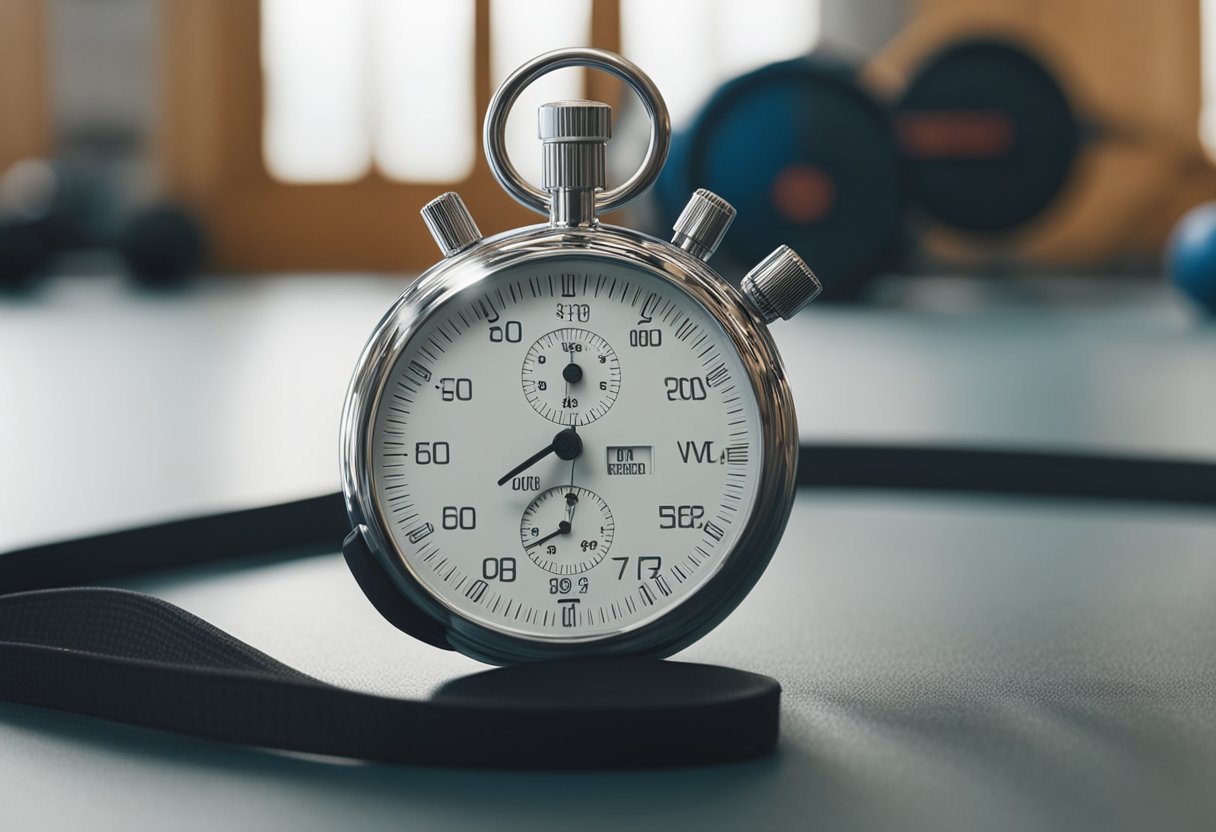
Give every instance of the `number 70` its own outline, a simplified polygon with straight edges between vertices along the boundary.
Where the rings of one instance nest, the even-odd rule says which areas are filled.
[[[636,580],[653,579],[658,575],[662,567],[662,559],[658,556],[638,556],[636,560]],[[623,580],[630,561],[630,557],[613,557],[612,560],[620,563],[618,575],[618,580]]]

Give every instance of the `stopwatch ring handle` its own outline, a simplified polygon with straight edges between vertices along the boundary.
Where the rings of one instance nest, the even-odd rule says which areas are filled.
[[[570,67],[587,67],[601,70],[615,76],[628,84],[644,105],[650,121],[650,138],[646,153],[637,171],[620,186],[595,194],[596,214],[608,213],[628,205],[655,182],[666,160],[671,142],[670,116],[662,96],[653,81],[633,63],[616,54],[600,49],[577,47],[555,50],[541,55],[524,64],[509,76],[497,90],[488,107],[483,132],[485,155],[495,178],[511,197],[526,207],[543,215],[549,216],[551,199],[549,194],[524,180],[509,158],[505,139],[507,118],[522,91],[541,77],[555,70]]]

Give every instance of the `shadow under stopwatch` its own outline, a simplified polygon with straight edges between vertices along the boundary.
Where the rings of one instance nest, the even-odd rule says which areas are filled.
[[[430,701],[459,708],[470,717],[456,742],[469,744],[466,764],[498,768],[556,769],[653,768],[738,762],[765,756],[775,748],[779,722],[780,684],[770,677],[720,666],[639,658],[573,659],[498,668],[457,679],[442,686]]]

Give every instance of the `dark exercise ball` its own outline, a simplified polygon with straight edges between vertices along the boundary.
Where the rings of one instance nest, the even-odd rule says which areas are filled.
[[[52,253],[52,248],[49,241],[47,223],[41,220],[14,218],[0,219],[0,289],[13,290],[24,288],[44,266]]]
[[[153,286],[167,286],[176,284],[194,275],[203,264],[206,254],[206,240],[200,223],[190,214],[178,206],[164,204],[143,209],[134,215],[121,231],[117,243],[118,249],[135,279],[143,284]]]

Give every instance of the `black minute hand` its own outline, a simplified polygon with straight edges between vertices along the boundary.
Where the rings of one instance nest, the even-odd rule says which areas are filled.
[[[515,467],[496,482],[501,487],[515,476],[526,470],[552,453],[564,460],[572,460],[578,457],[582,451],[582,442],[576,431],[572,429],[566,429],[557,433],[551,443]]]

